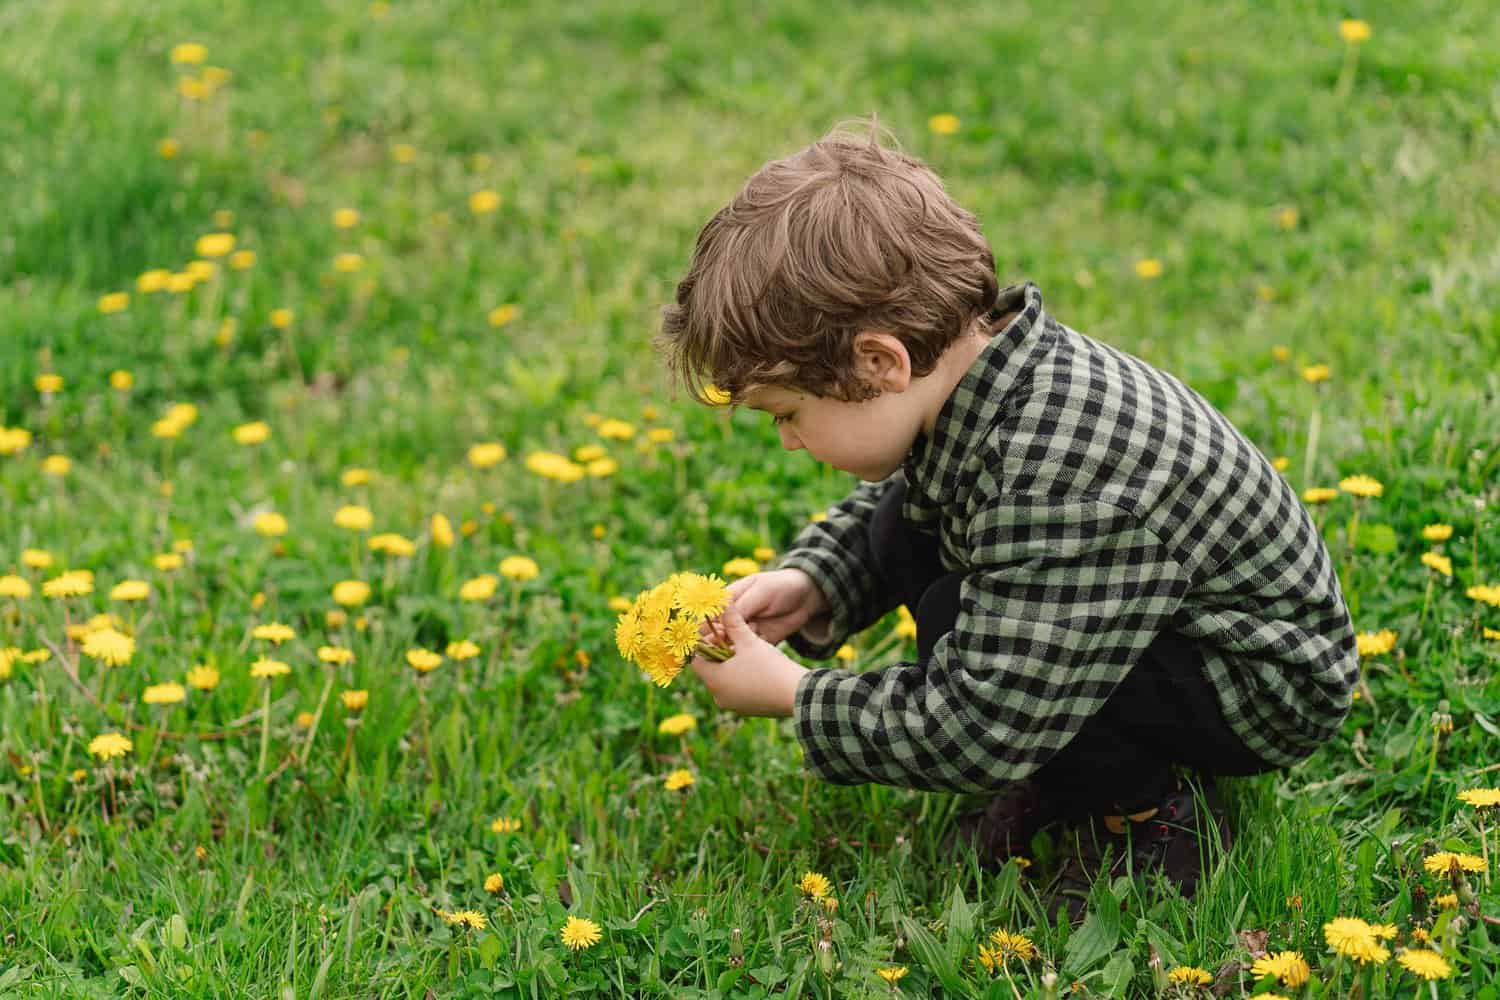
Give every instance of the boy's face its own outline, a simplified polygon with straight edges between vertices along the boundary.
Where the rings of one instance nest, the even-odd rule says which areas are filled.
[[[862,376],[882,391],[873,399],[850,402],[778,385],[757,388],[745,394],[743,405],[770,413],[781,436],[781,447],[792,452],[804,447],[813,458],[874,484],[899,469],[933,407],[924,379],[911,379],[909,361],[899,341],[884,334],[860,334],[855,344]],[[867,336],[879,337],[879,342],[860,343]]]

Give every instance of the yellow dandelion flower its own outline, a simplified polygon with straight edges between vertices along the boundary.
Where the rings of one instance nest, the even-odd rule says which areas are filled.
[[[194,42],[185,42],[174,45],[170,51],[170,59],[173,64],[180,65],[193,65],[202,63],[206,59],[207,49],[203,44]]]
[[[616,419],[610,418],[602,421],[596,428],[596,432],[605,439],[622,440],[628,440],[633,439],[636,433],[636,428],[630,423]]]
[[[1032,941],[1025,935],[997,929],[989,936],[993,946],[992,953],[1002,958],[1014,957],[1024,961],[1036,958],[1039,953]]]
[[[662,444],[672,442],[675,438],[675,432],[672,428],[664,427],[654,427],[648,429],[646,433],[647,440],[653,444]]]
[[[253,521],[253,529],[259,534],[265,537],[277,537],[284,536],[289,528],[287,520],[284,515],[274,512],[263,512],[256,515]]]
[[[500,574],[508,579],[518,582],[523,582],[536,578],[540,572],[538,564],[529,557],[516,555],[504,558],[499,565]]]
[[[336,665],[352,663],[356,657],[353,651],[345,647],[334,645],[323,645],[318,648],[316,655],[321,662]]]
[[[172,159],[176,157],[181,149],[181,144],[177,139],[170,137],[164,137],[158,141],[157,148],[158,155],[163,159]]]
[[[857,657],[857,652],[852,645],[845,643],[839,647],[835,654],[835,658],[843,662],[853,662]]]
[[[223,232],[206,234],[198,238],[195,244],[195,253],[202,258],[215,258],[224,256],[230,253],[235,247],[236,239],[233,234]]]
[[[417,151],[413,145],[406,143],[397,143],[392,146],[391,151],[392,159],[399,164],[409,164],[415,161],[417,155]]]
[[[928,120],[928,128],[933,134],[943,136],[952,135],[958,132],[961,126],[960,120],[955,114],[945,112],[932,115]]]
[[[362,268],[365,260],[360,254],[351,252],[340,252],[333,257],[332,264],[335,271],[346,274],[359,272]]]
[[[373,527],[374,520],[372,511],[365,507],[357,505],[344,505],[336,510],[332,521],[337,527],[354,531],[366,531]]]
[[[512,303],[506,303],[498,306],[490,310],[487,315],[488,324],[494,328],[500,328],[515,320],[521,314],[519,305]]]
[[[488,468],[500,462],[505,458],[507,453],[504,445],[497,442],[485,442],[471,446],[468,451],[467,458],[471,466],[481,469]]]
[[[1386,654],[1394,648],[1398,637],[1396,633],[1389,629],[1383,629],[1376,632],[1361,632],[1356,634],[1356,643],[1359,656],[1364,657]]]
[[[1371,933],[1375,936],[1377,940],[1394,940],[1399,934],[1399,929],[1396,925],[1389,923],[1373,924],[1370,927]]]
[[[1455,909],[1458,905],[1458,899],[1456,893],[1450,893],[1437,896],[1433,898],[1433,904],[1439,909]]]
[[[1163,263],[1157,258],[1144,258],[1136,261],[1134,267],[1137,277],[1146,280],[1154,279],[1160,277],[1163,272]]]
[[[1351,45],[1361,43],[1368,40],[1372,33],[1370,25],[1365,21],[1358,19],[1342,19],[1339,24],[1339,33],[1342,40]]]
[[[602,446],[595,444],[590,444],[577,447],[573,454],[574,460],[585,464],[607,456],[607,452]]]
[[[405,657],[408,664],[420,674],[426,674],[440,666],[443,660],[442,655],[424,648],[418,647],[407,650]]]
[[[336,583],[332,589],[332,598],[337,604],[347,607],[354,607],[362,605],[369,599],[371,592],[369,584],[356,580],[344,580]]]
[[[1480,585],[1475,585],[1465,589],[1466,596],[1471,599],[1489,604],[1496,607],[1500,607],[1500,586]]]
[[[1284,951],[1278,953],[1268,954],[1252,963],[1251,974],[1258,978],[1268,975],[1274,975],[1283,985],[1294,988],[1305,984],[1310,976],[1310,969],[1307,962],[1298,951]]]
[[[1325,503],[1337,497],[1339,492],[1333,488],[1323,487],[1309,487],[1303,491],[1302,498],[1305,503],[1312,504]]]
[[[490,828],[492,832],[499,833],[512,833],[518,831],[521,826],[521,822],[519,818],[505,817],[501,817],[492,821]]]
[[[132,658],[136,649],[135,641],[132,637],[108,627],[89,632],[83,643],[82,650],[84,654],[109,666],[118,666],[128,663]]]
[[[692,772],[686,769],[677,769],[668,773],[664,779],[664,786],[667,791],[677,791],[691,786],[696,782]]]
[[[412,556],[415,552],[415,543],[401,534],[388,532],[374,535],[367,540],[367,547],[372,551],[385,553],[392,556],[405,558]]]
[[[349,207],[335,209],[331,216],[333,225],[340,229],[348,229],[357,225],[360,220],[359,210]]]
[[[445,653],[448,658],[457,661],[465,661],[477,657],[481,651],[480,647],[472,641],[466,639],[452,642],[447,645]]]
[[[178,552],[167,552],[155,555],[152,560],[154,568],[162,572],[171,572],[181,569],[184,564],[184,557]]]
[[[35,377],[34,386],[37,391],[44,394],[60,392],[65,384],[62,377],[54,373],[43,373]]]
[[[429,520],[429,535],[434,546],[441,548],[451,548],[455,543],[455,533],[451,521],[441,513],[434,513]]]
[[[727,561],[722,567],[722,571],[726,577],[743,577],[759,572],[762,567],[754,559],[739,557]]]
[[[30,432],[22,428],[7,428],[0,425],[0,456],[18,454],[28,448],[32,440],[32,436]]]
[[[472,910],[465,910],[446,912],[440,910],[439,913],[448,925],[478,930],[484,929],[487,925],[487,919],[482,913]]]
[[[119,369],[110,373],[109,379],[109,383],[112,389],[122,392],[128,391],[134,386],[134,376],[129,370]]]
[[[908,974],[908,968],[904,966],[894,966],[876,968],[875,973],[878,977],[890,984],[894,985]]]
[[[904,639],[915,639],[917,635],[916,623],[910,611],[904,604],[897,608],[898,616],[898,622],[894,631],[897,636]]]
[[[831,888],[831,884],[828,878],[820,873],[812,871],[806,871],[796,887],[802,892],[813,899],[821,899],[829,895]]]
[[[485,891],[493,894],[497,894],[503,890],[504,882],[502,875],[498,873],[492,873],[486,877],[483,886]]]
[[[493,190],[484,189],[473,193],[469,198],[469,206],[472,213],[476,215],[481,215],[494,212],[501,204],[501,196]]]
[[[146,687],[142,696],[142,701],[147,704],[173,704],[183,701],[187,695],[185,689],[181,684],[174,682],[168,682]]]
[[[253,678],[262,679],[269,679],[289,674],[291,669],[289,665],[281,661],[265,658],[259,658],[252,663],[250,673]]]
[[[277,329],[285,329],[291,326],[294,320],[295,316],[294,312],[289,308],[281,307],[272,310],[267,317],[271,326]]]
[[[1421,562],[1428,567],[1440,573],[1446,577],[1452,577],[1453,573],[1451,559],[1438,553],[1429,551],[1421,555]]]
[[[364,689],[345,689],[340,694],[341,702],[347,711],[356,712],[364,710],[368,704],[369,696],[369,691]]]
[[[1369,924],[1359,918],[1339,917],[1325,923],[1323,928],[1325,940],[1329,947],[1338,954],[1354,959],[1362,964],[1372,963],[1377,964],[1383,963],[1389,956],[1389,951],[1380,945]]]
[[[1367,475],[1360,474],[1341,479],[1339,483],[1339,490],[1361,497],[1380,497],[1383,492],[1383,485],[1377,480]]]
[[[700,620],[720,614],[728,604],[728,592],[723,580],[712,574],[706,576],[694,573],[682,573],[679,577],[674,606],[685,615]]]
[[[564,945],[574,951],[582,950],[592,947],[602,939],[602,933],[599,925],[590,919],[569,916],[560,932],[560,936]]]
[[[42,470],[45,474],[57,477],[65,476],[70,471],[72,463],[68,457],[60,454],[54,454],[46,457],[42,463]]]
[[[668,647],[676,657],[687,657],[694,652],[699,640],[699,624],[690,618],[678,617],[669,620],[662,637]]]
[[[118,757],[122,757],[133,749],[133,744],[131,740],[118,732],[108,732],[95,737],[89,742],[88,749],[91,754],[100,760],[107,760]]]
[[[220,672],[214,667],[210,665],[194,665],[188,672],[186,677],[188,685],[198,690],[211,691],[217,687],[220,682]]]
[[[233,252],[228,259],[228,263],[231,269],[238,270],[247,270],[255,266],[258,257],[254,250],[243,249]],[[228,336],[225,340],[232,338],[233,334],[233,327],[231,326]],[[221,337],[224,332],[221,326]]]
[[[1282,230],[1291,230],[1297,227],[1300,217],[1298,209],[1294,206],[1284,206],[1276,211],[1276,223]],[[1289,352],[1288,356],[1277,359],[1283,361],[1288,360]]]
[[[136,280],[136,290],[143,294],[151,294],[165,289],[171,272],[165,269],[155,268],[141,273]]]
[[[697,727],[697,720],[691,713],[678,713],[663,719],[658,725],[658,733],[671,736],[679,736]]]
[[[1177,966],[1170,970],[1168,974],[1169,983],[1198,986],[1206,986],[1212,983],[1213,977],[1208,971],[1199,967],[1187,966]]]
[[[1424,866],[1428,872],[1434,875],[1446,875],[1455,863],[1463,871],[1471,873],[1480,873],[1485,871],[1487,866],[1483,858],[1472,854],[1441,851],[1424,857]]]
[[[1476,788],[1463,790],[1458,793],[1458,799],[1475,808],[1495,807],[1500,806],[1500,789],[1494,788]]]
[[[1301,373],[1304,380],[1310,383],[1316,384],[1325,381],[1331,377],[1331,367],[1326,364],[1320,363],[1303,367]]]
[[[1439,952],[1428,949],[1412,949],[1408,948],[1398,954],[1397,961],[1402,967],[1419,977],[1428,981],[1449,978],[1452,968]]]
[[[1285,472],[1290,466],[1291,462],[1288,456],[1283,455],[1275,457],[1272,461],[1272,466],[1279,472]]]
[[[360,467],[351,467],[342,471],[340,479],[341,485],[348,487],[355,487],[369,484],[374,476],[371,469]]]
[[[297,633],[291,627],[279,622],[269,622],[254,627],[251,632],[253,638],[279,644],[295,638]]]
[[[660,687],[668,686],[683,669],[683,659],[672,651],[662,638],[648,636],[639,653],[637,661],[653,682]]]
[[[0,598],[27,599],[33,594],[31,584],[23,577],[12,574],[0,575]]]
[[[461,600],[475,602],[487,600],[495,594],[498,584],[498,577],[492,574],[482,574],[464,582],[460,587],[459,596]]]
[[[129,302],[129,294],[125,292],[115,292],[102,295],[98,301],[98,308],[101,314],[111,314],[121,312],[128,308]]]
[[[1438,542],[1449,540],[1453,533],[1453,527],[1445,523],[1433,523],[1423,527],[1422,536],[1425,541]]]
[[[242,445],[252,445],[262,443],[269,439],[271,430],[268,424],[263,421],[255,421],[236,426],[232,433],[235,442]]]

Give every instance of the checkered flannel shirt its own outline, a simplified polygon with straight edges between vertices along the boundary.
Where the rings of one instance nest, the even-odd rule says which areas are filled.
[[[927,662],[903,662],[862,674],[834,668],[809,670],[795,689],[795,725],[810,770],[834,784],[875,782],[926,789],[984,791],[1030,774],[1057,752],[1103,704],[1159,632],[1170,629],[1199,642],[1224,718],[1249,749],[1275,765],[1293,764],[1333,735],[1348,711],[1358,666],[1352,623],[1323,539],[1293,489],[1222,413],[1174,376],[1060,324],[1044,311],[1040,290],[1030,282],[1004,289],[993,317],[1018,308],[1021,312],[991,339],[892,479],[862,484],[801,533],[779,564],[807,571],[827,598],[832,617],[788,639],[798,653],[822,660],[896,604],[876,570],[868,539],[869,516],[896,475],[909,484],[902,516],[938,536],[945,568],[965,572],[954,630],[938,640]]]

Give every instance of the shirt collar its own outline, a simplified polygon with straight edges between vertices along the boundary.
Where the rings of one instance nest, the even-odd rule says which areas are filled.
[[[965,464],[973,459],[976,440],[996,421],[1006,404],[1011,389],[1031,367],[1042,350],[1051,340],[1040,290],[1033,282],[1027,282],[1002,289],[989,316],[992,321],[1013,310],[1021,310],[1004,328],[995,333],[950,394],[938,414],[931,435],[921,431],[902,465],[908,487],[904,513],[908,519],[919,523],[937,519],[939,506],[954,500]]]

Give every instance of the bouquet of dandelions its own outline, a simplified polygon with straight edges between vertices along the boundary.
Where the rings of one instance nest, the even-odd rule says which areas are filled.
[[[615,631],[617,647],[625,659],[638,665],[657,686],[668,686],[682,670],[689,656],[697,654],[720,663],[734,655],[732,649],[703,640],[699,634],[702,623],[722,613],[728,604],[728,593],[725,582],[715,575],[679,572],[658,585],[639,594],[628,609],[620,614]]]

